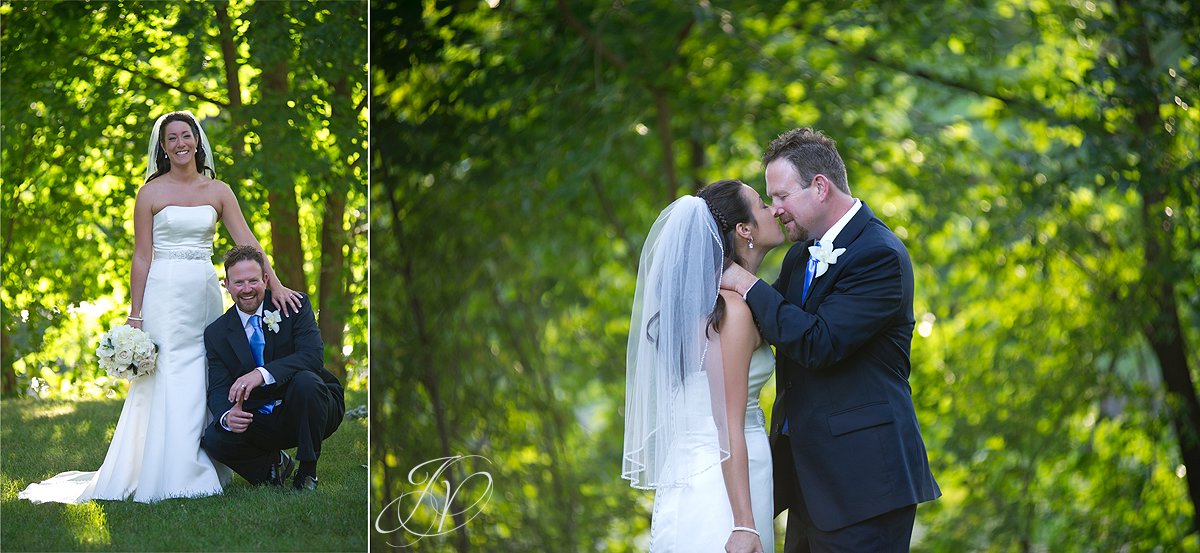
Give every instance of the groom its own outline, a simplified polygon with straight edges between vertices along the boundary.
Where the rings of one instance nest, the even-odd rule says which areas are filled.
[[[818,131],[802,127],[785,133],[772,142],[764,154],[767,190],[775,216],[784,224],[788,238],[795,243],[785,257],[778,281],[771,287],[736,264],[726,269],[721,286],[744,295],[765,340],[776,346],[778,391],[772,419],[776,513],[789,508],[785,551],[908,551],[917,504],[942,495],[931,473],[915,413],[909,384],[914,288],[911,263],[905,245],[849,189],[845,167],[833,141]]]
[[[302,298],[299,312],[283,319],[279,311],[270,311],[270,292],[266,290],[265,257],[253,246],[237,246],[224,255],[225,285],[236,305],[206,328],[204,338],[208,361],[208,404],[214,418],[201,440],[202,447],[215,459],[227,465],[252,484],[283,485],[295,463],[283,450],[296,446],[299,464],[292,486],[300,491],[317,489],[317,464],[322,442],[338,428],[345,412],[343,389],[337,378],[323,367],[323,346],[308,297]]]

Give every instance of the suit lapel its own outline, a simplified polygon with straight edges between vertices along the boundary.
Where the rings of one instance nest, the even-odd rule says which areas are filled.
[[[850,248],[851,244],[860,236],[874,215],[865,202],[863,202],[860,209],[846,224],[834,240],[833,248]],[[825,274],[819,278],[815,278],[810,285],[809,293],[803,305],[807,305],[808,301],[819,294],[824,294],[827,289],[832,286],[836,274],[840,273],[840,268],[837,263],[829,267]],[[807,263],[809,255],[805,254],[803,262]]]
[[[269,360],[273,360],[276,343],[276,332],[271,331],[270,327],[264,324],[262,329],[265,341],[263,356],[264,364]],[[274,306],[271,302],[271,293],[268,289],[265,294],[262,308],[265,316],[269,306]],[[279,325],[282,325],[282,321],[280,321]]]
[[[250,346],[236,306],[233,306],[226,314],[227,337],[232,349],[240,362],[243,369],[237,373],[241,374],[256,366]]]
[[[862,202],[861,208],[851,219],[834,240],[834,248],[847,247],[863,232],[870,220],[874,218],[873,212],[869,208],[865,202]]]

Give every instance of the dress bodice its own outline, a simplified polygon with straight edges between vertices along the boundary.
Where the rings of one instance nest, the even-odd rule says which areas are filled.
[[[217,212],[210,204],[195,206],[166,206],[153,216],[153,241],[155,258],[200,259],[211,260],[213,243],[216,230]]]
[[[748,399],[747,412],[751,413],[759,408],[759,396],[766,383],[770,380],[775,368],[775,358],[770,346],[765,342],[753,352],[749,365],[748,390]]]
[[[769,345],[765,343],[754,351],[750,360],[748,371],[747,401],[745,423],[747,427],[765,427],[765,416],[760,406],[759,397],[762,390],[774,371],[775,363],[774,355]],[[689,377],[683,387],[686,413],[689,418],[694,418],[697,423],[706,426],[712,422],[712,404],[710,387],[707,374],[703,372],[698,372]]]

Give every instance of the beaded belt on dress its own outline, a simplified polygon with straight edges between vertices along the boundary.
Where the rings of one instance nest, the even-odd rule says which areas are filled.
[[[159,259],[192,260],[202,260],[211,261],[212,256],[212,252],[211,248],[173,248],[171,249],[156,249],[154,252],[154,258]]]

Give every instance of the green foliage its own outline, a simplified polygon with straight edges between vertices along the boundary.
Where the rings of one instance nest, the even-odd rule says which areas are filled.
[[[22,2],[0,5],[3,18],[3,207],[0,211],[0,237],[3,241],[3,370],[5,394],[85,395],[100,373],[92,353],[94,336],[127,315],[134,198],[143,179],[147,141],[155,117],[170,110],[189,109],[200,117],[213,146],[217,177],[231,185],[251,226],[287,286],[312,292],[323,319],[331,313],[344,330],[324,333],[336,369],[366,373],[366,192],[366,3],[284,3],[239,1],[211,3]],[[224,230],[214,247],[220,253],[233,244]]]
[[[5,445],[0,497],[5,519],[0,536],[5,551],[363,551],[367,546],[363,523],[368,514],[362,499],[367,493],[367,426],[364,419],[347,419],[323,446],[318,493],[306,494],[266,487],[252,487],[237,476],[223,495],[201,498],[167,500],[151,505],[127,501],[91,501],[80,505],[34,504],[16,497],[27,485],[66,470],[96,470],[102,462],[121,409],[120,400],[42,401],[5,399],[2,438]],[[347,392],[347,406],[351,409],[366,402],[365,390]],[[241,517],[252,515],[254,521],[246,523]],[[28,444],[47,444],[43,447],[32,447]]]
[[[908,2],[732,4],[503,2],[493,9],[482,3],[427,0],[373,5],[373,131],[384,137],[372,160],[373,247],[375,359],[372,516],[413,488],[408,470],[433,458],[470,453],[487,457],[495,491],[483,514],[450,535],[420,540],[411,550],[638,550],[645,547],[651,497],[619,480],[626,334],[638,253],[653,216],[672,199],[716,178],[737,177],[762,190],[760,151],[773,136],[795,126],[814,125],[837,139],[853,188],[907,243],[918,275],[912,379],[918,413],[944,497],[919,509],[919,551],[1199,549],[1180,445],[1178,399],[1189,395],[1163,381],[1196,367],[1200,294],[1200,187],[1194,149],[1200,135],[1198,35],[1184,4]],[[405,534],[376,532],[371,544],[384,548]],[[763,264],[767,276],[778,270],[781,250]],[[1174,350],[1162,336],[1181,337]]]

